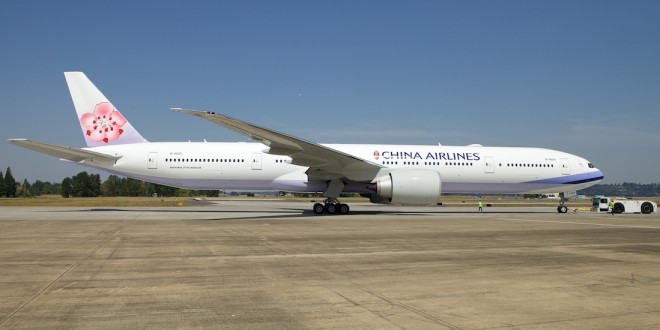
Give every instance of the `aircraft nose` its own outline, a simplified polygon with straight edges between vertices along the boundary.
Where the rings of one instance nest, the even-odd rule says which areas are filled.
[[[593,173],[595,178],[600,178],[600,180],[604,179],[604,174],[601,170],[597,170]]]

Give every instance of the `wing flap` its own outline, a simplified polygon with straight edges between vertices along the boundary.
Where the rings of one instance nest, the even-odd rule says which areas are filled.
[[[49,155],[74,162],[79,162],[87,160],[92,161],[114,161],[122,157],[120,156],[115,156],[78,148],[68,147],[56,145],[25,139],[10,139],[9,142],[15,145]]]

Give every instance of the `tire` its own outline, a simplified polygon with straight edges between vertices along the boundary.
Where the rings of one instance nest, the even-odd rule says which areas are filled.
[[[313,205],[313,210],[315,214],[322,214],[325,210],[325,206],[324,208],[323,204],[317,203]]]
[[[653,205],[649,202],[644,202],[641,206],[641,213],[644,214],[649,214],[653,212]]]
[[[346,204],[339,204],[339,208],[338,209],[339,213],[343,215],[348,214],[350,209],[348,205]]]
[[[337,206],[334,204],[329,204],[324,208],[326,208],[326,212],[329,214],[335,214],[337,210]]]
[[[613,213],[619,214],[625,212],[625,206],[621,203],[615,203],[613,207]]]
[[[565,205],[561,205],[557,207],[558,214],[559,213],[567,213],[568,209]]]

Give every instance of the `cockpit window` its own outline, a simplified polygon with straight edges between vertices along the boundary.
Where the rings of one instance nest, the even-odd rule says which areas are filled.
[[[592,163],[588,163],[588,167],[591,168],[595,168],[595,167]]]

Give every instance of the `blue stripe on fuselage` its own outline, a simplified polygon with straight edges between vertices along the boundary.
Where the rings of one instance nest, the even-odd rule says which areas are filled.
[[[568,175],[564,176],[545,179],[541,180],[529,181],[527,183],[555,184],[578,184],[596,181],[604,179],[604,174],[600,171],[595,171],[593,172],[585,173],[573,175]]]

